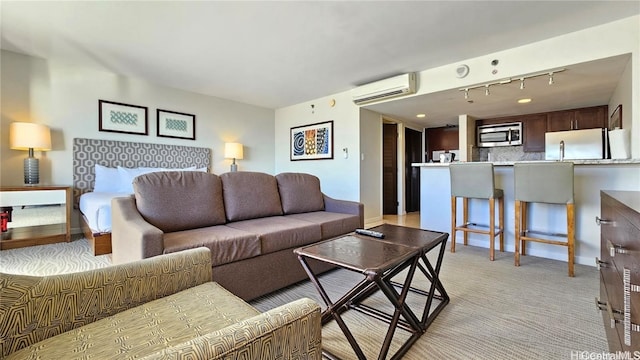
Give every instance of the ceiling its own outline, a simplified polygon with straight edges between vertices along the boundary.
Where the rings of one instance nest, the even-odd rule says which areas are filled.
[[[351,89],[359,85],[398,74],[429,69],[515,47],[627,17],[640,13],[640,1],[342,1],[267,1],[255,2],[233,1],[9,1],[1,0],[0,48],[47,59],[96,68],[158,84],[274,109],[300,103]],[[547,83],[543,78],[527,81],[525,90],[535,99],[525,112],[536,112],[540,106],[566,108],[606,103],[629,58],[617,57],[592,63],[572,65],[570,70],[555,76],[557,86],[538,86],[534,82]],[[384,114],[418,123],[415,113],[430,111],[423,126],[436,126],[457,121],[458,114],[467,113],[477,116],[511,114],[522,109],[510,105],[520,82],[491,88],[491,96],[484,96],[480,89],[470,93],[473,104],[468,103],[461,92],[455,90],[367,106]]]

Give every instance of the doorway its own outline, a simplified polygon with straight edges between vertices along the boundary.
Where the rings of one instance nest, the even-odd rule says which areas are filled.
[[[422,132],[405,127],[405,207],[407,213],[420,211],[420,168],[411,166],[412,163],[418,163],[422,162]]]
[[[398,191],[397,172],[398,168],[397,163],[397,145],[398,141],[397,124],[389,123],[383,123],[383,169],[382,174],[383,186],[383,215],[398,215]]]

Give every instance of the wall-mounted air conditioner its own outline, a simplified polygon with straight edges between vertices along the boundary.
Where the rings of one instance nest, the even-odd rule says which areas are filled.
[[[416,73],[408,73],[378,81],[360,86],[352,90],[352,94],[353,100],[356,105],[360,105],[391,98],[416,93]]]

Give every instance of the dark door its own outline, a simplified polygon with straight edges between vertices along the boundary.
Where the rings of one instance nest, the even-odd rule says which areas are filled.
[[[411,166],[412,163],[417,163],[422,162],[422,144],[421,142],[422,136],[421,132],[411,129],[405,128],[405,190],[405,197],[406,211],[411,212],[420,211],[420,168]]]
[[[397,215],[397,208],[398,204],[397,199],[397,131],[397,124],[383,124],[383,214],[390,214]]]

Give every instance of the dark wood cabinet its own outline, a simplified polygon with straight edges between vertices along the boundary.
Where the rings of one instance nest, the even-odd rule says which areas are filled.
[[[543,114],[526,115],[522,120],[523,124],[523,152],[545,152],[545,134],[547,130],[547,116]]]
[[[547,114],[547,123],[546,127],[547,131],[551,132],[560,131],[572,130],[575,119],[574,111],[571,110],[567,111],[561,111],[551,112]]]
[[[607,127],[607,113],[608,107],[604,105],[600,106],[560,111],[551,112],[547,114],[547,131],[552,132],[559,131],[576,130],[598,128],[602,128]]]
[[[427,128],[425,131],[425,148],[426,154],[425,161],[427,162],[430,160],[439,161],[439,159],[432,159],[432,151],[447,150],[459,150],[459,134],[458,127],[439,127],[437,128]]]
[[[596,219],[601,228],[601,258],[596,260],[600,273],[600,296],[596,301],[597,306],[601,310],[610,351],[640,351],[640,334],[639,330],[640,318],[640,192],[634,191],[601,191],[601,210],[600,217]]]
[[[576,128],[579,129],[606,128],[607,126],[607,122],[608,106],[599,106],[597,107],[583,108],[575,111],[575,120]]]

